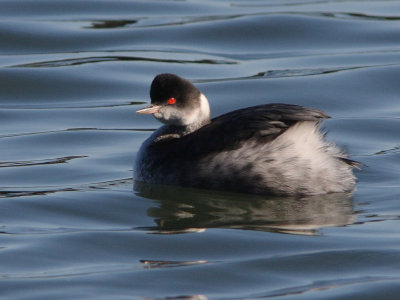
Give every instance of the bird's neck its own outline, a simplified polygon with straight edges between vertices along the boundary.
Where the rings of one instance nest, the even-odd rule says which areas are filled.
[[[193,123],[186,126],[181,126],[180,131],[182,136],[189,134],[193,132],[210,123],[211,122],[209,118],[208,119],[204,119],[200,122]]]
[[[194,121],[184,126],[181,127],[183,127],[181,131],[184,135],[191,133],[197,130],[207,124],[211,122],[210,117],[210,109],[208,100],[204,94],[200,94],[200,108],[197,114],[193,120]]]
[[[163,141],[173,139],[180,138],[184,136],[192,133],[211,122],[212,121],[208,118],[209,119],[204,119],[200,122],[191,123],[191,124],[183,126],[171,125],[165,125],[160,128],[155,132],[154,133],[151,139],[155,142]]]
[[[175,125],[167,124],[163,126],[153,134],[155,138],[154,141],[156,141],[174,138],[179,138],[194,132],[211,122],[210,117],[210,110],[209,103],[206,97],[201,93],[200,100],[200,108],[195,114],[188,117],[185,123],[188,123],[184,125]]]
[[[189,134],[197,130],[207,124],[211,122],[210,117],[210,109],[208,100],[204,94],[200,94],[200,107],[197,111],[196,114],[192,115],[187,119],[191,121],[186,124],[181,126],[171,126],[171,130],[175,130],[176,131],[182,136]]]
[[[194,132],[211,122],[209,118],[208,119],[204,119],[198,122],[196,122],[186,125],[182,126],[170,125],[164,125],[161,130],[160,135],[166,135],[178,137],[181,137]]]

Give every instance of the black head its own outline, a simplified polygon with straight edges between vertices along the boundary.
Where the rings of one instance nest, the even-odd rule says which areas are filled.
[[[193,127],[193,124],[204,124],[209,120],[210,112],[208,101],[207,99],[191,82],[176,75],[167,73],[158,75],[154,78],[150,89],[151,105],[143,109],[138,110],[137,112],[143,114],[153,114],[154,117],[165,124],[181,126],[189,126]]]
[[[191,82],[174,74],[164,73],[166,74],[160,74],[155,77],[151,85],[150,92],[151,103],[157,105],[166,105],[170,99],[174,99],[177,101],[173,104],[179,107],[191,108],[195,108],[200,97],[201,93]]]

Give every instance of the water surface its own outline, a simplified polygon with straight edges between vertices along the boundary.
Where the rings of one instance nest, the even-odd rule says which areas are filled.
[[[288,1],[120,1],[102,0],[50,1],[0,1],[0,154],[0,232],[0,296],[11,299],[133,299],[260,299],[398,299],[400,292],[400,97],[400,1]],[[293,199],[148,185],[132,182],[132,167],[139,145],[160,125],[152,117],[133,114],[149,101],[148,90],[153,76],[162,72],[176,73],[193,81],[209,98],[213,117],[241,107],[273,102],[290,103],[319,108],[333,117],[323,123],[328,138],[346,149],[353,158],[365,165],[356,172],[359,181],[354,195],[331,195]]]

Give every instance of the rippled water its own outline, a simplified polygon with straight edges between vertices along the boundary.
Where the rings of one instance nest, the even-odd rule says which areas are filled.
[[[263,298],[286,299],[399,299],[400,292],[400,1],[309,1],[305,0],[267,1],[194,1],[90,1],[0,0],[0,179],[0,296],[11,299],[252,299]],[[329,139],[346,148],[352,157],[365,165],[358,172],[358,188],[353,196],[331,195],[301,199],[266,197],[133,183],[132,165],[139,146],[159,124],[149,116],[134,115],[134,111],[148,102],[148,90],[152,77],[161,72],[176,73],[193,81],[209,97],[213,116],[238,108],[270,102],[299,104],[322,109],[333,117],[324,123]]]

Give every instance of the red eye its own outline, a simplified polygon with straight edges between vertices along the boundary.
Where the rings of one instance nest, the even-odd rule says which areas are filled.
[[[176,103],[176,99],[174,98],[169,98],[167,102],[169,102],[167,103],[171,105]]]

